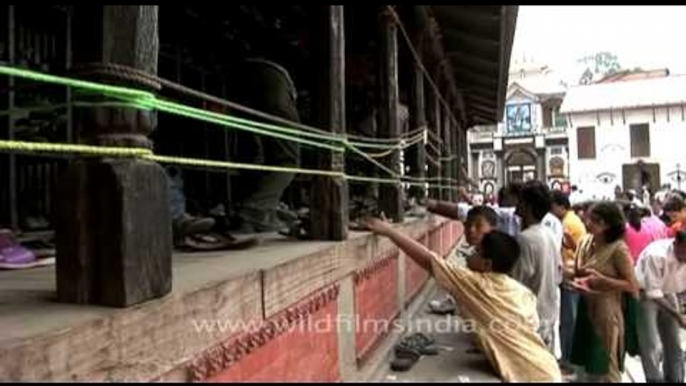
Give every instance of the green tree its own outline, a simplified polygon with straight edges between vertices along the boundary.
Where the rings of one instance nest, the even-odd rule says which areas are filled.
[[[586,69],[580,81],[581,84],[588,84],[595,80],[616,73],[622,69],[617,56],[607,51],[604,51],[583,57],[577,61],[586,65]]]

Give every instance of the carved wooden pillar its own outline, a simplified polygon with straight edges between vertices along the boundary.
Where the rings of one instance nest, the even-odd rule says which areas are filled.
[[[85,158],[71,162],[61,182],[57,234],[57,283],[58,299],[63,302],[123,307],[161,297],[172,290],[171,274],[172,236],[166,177],[164,170],[157,163],[129,158]],[[154,82],[130,78],[124,81],[98,63],[121,65],[156,75],[158,54],[158,7],[145,5],[77,5],[73,21],[73,61],[81,76],[95,81],[153,91],[157,88]],[[76,141],[92,145],[151,148],[152,143],[147,137],[156,126],[157,118],[154,112],[125,107],[93,107],[75,109]]]
[[[398,78],[398,50],[396,22],[384,6],[380,13],[380,43],[379,92],[380,100],[378,134],[378,138],[399,138],[400,130],[398,115],[399,101]],[[403,221],[403,192],[400,184],[380,184],[379,191],[379,208],[388,218],[398,222]],[[384,165],[398,174],[400,173],[400,151],[396,150],[382,160]],[[388,174],[382,174],[388,178]]]
[[[318,111],[319,126],[333,133],[340,134],[345,134],[345,56],[344,5],[325,5],[321,7],[322,14],[318,31],[320,39],[317,46],[320,72],[320,80],[317,100],[320,104]],[[347,238],[349,203],[349,194],[347,182],[343,177],[329,177],[319,176],[314,179],[311,195],[312,200],[311,211],[311,234],[315,239],[326,240],[343,240]],[[324,170],[344,171],[344,158],[343,153],[328,151],[320,151],[318,157],[319,167]]]
[[[410,119],[410,130],[415,130],[421,128],[426,128],[426,114],[424,84],[425,81],[424,76],[420,63],[412,61],[412,80],[410,90],[410,103],[409,107]],[[410,176],[417,178],[424,179],[426,175],[426,149],[423,141],[407,150],[407,159],[410,166]],[[413,26],[413,42],[421,61],[423,49],[424,26],[420,21],[418,15],[415,15]],[[412,186],[409,193],[411,197],[421,200],[427,195],[423,186]]]

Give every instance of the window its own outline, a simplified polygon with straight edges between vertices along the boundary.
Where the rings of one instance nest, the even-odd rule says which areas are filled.
[[[558,105],[553,111],[554,121],[553,119],[554,124],[554,127],[561,128],[566,128],[567,126],[567,120],[565,115],[560,113],[560,108]]]
[[[596,159],[595,131],[595,127],[579,127],[577,130],[577,137],[578,159]]]
[[[631,124],[630,127],[630,137],[631,153],[631,157],[650,157],[650,139],[649,124]]]

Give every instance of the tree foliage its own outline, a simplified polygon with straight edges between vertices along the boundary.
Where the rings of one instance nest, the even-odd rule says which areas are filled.
[[[591,55],[585,56],[578,60],[578,62],[586,65],[586,69],[583,74],[580,80],[579,84],[589,84],[595,80],[616,73],[621,70],[621,66],[616,55],[607,51],[602,51]]]

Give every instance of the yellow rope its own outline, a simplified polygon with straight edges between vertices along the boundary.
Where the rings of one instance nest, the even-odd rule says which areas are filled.
[[[151,150],[139,148],[107,147],[72,144],[64,144],[42,143],[15,141],[0,140],[0,150],[17,152],[34,153],[68,153],[95,156],[128,157],[141,157],[153,154]]]
[[[75,154],[87,156],[106,157],[138,158],[160,163],[213,168],[251,170],[269,172],[279,172],[326,176],[344,178],[352,181],[391,184],[405,184],[422,186],[426,184],[430,187],[446,187],[442,185],[430,184],[426,181],[404,181],[400,179],[389,179],[347,175],[343,172],[264,165],[238,163],[226,161],[220,161],[156,155],[148,149],[138,148],[108,147],[73,144],[28,142],[0,140],[0,151],[9,152],[32,153],[50,153]],[[441,180],[441,178],[430,178],[429,180]],[[446,188],[455,189],[451,187]]]

